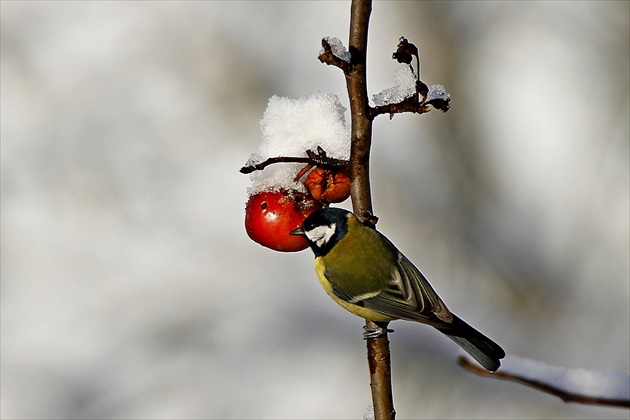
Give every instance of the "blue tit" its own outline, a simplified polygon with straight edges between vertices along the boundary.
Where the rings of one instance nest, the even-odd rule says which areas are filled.
[[[330,297],[349,312],[380,325],[378,330],[367,331],[366,338],[372,338],[383,334],[388,322],[398,319],[414,321],[432,326],[453,340],[489,371],[496,371],[500,366],[500,359],[505,358],[505,352],[499,345],[466,323],[450,311],[420,271],[383,235],[376,230],[361,223],[353,213],[339,208],[326,208],[316,211],[306,218],[302,225],[290,234],[305,236],[315,256],[315,269],[321,284]]]

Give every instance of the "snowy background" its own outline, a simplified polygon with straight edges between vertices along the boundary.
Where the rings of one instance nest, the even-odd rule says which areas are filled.
[[[249,241],[243,226],[248,177],[237,172],[260,142],[259,121],[272,94],[297,98],[317,90],[335,93],[348,105],[342,73],[317,61],[322,36],[348,37],[349,2],[1,2],[1,162],[2,166],[1,417],[8,418],[361,418],[371,402],[361,320],[340,309],[321,289],[312,270],[312,253],[280,254]],[[376,2],[372,14],[368,60],[368,84],[371,95],[391,86],[398,64],[390,59],[401,34],[420,47],[424,83],[445,85],[453,99],[451,112],[378,118],[375,124],[372,168],[374,204],[380,227],[424,272],[452,310],[501,344],[510,353],[561,367],[629,371],[629,40],[630,2]],[[519,385],[474,376],[455,365],[458,347],[431,328],[397,321],[392,338],[394,395],[398,418],[627,418],[628,410],[572,405]]]

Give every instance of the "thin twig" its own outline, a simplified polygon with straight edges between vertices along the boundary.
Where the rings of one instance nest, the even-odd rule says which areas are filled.
[[[556,396],[568,403],[575,403],[604,406],[630,408],[630,401],[626,399],[606,398],[568,392],[547,382],[526,378],[520,375],[501,370],[494,372],[489,372],[475,364],[464,356],[460,356],[457,360],[458,364],[465,369],[480,376],[489,377],[497,379],[512,381],[529,386],[543,392]]]
[[[304,163],[329,169],[343,168],[347,168],[350,161],[328,157],[326,153],[319,145],[316,152],[309,150],[306,151],[307,157],[284,157],[282,156],[269,158],[262,162],[255,164],[245,165],[239,171],[244,174],[248,174],[258,170],[262,170],[269,165],[277,163]]]
[[[408,112],[421,114],[429,112],[432,109],[423,102],[418,102],[417,94],[398,103],[394,103],[370,108],[369,113],[371,118],[374,118],[379,115],[385,114],[389,114],[391,119],[394,114]]]
[[[370,118],[373,119],[378,115],[389,114],[391,119],[394,114],[411,112],[421,114],[430,112],[432,107],[440,110],[444,112],[448,111],[450,107],[450,99],[435,98],[427,100],[427,94],[430,92],[428,86],[423,82],[419,80],[416,83],[416,91],[415,95],[409,97],[397,103],[387,104],[369,108],[368,113]]]
[[[241,168],[240,172],[244,174],[249,174],[256,171],[261,170],[268,166],[272,164],[279,163],[309,163],[312,161],[307,157],[285,157],[281,156],[279,157],[275,157],[269,158],[262,162],[256,164],[246,165]]]
[[[332,65],[341,69],[345,74],[349,71],[351,67],[350,63],[338,57],[332,52],[332,48],[329,43],[326,39],[322,39],[322,46],[324,51],[318,57],[321,62],[328,65]]]

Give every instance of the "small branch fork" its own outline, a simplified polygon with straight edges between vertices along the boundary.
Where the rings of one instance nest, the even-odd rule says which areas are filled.
[[[391,120],[395,114],[407,112],[421,114],[429,112],[432,107],[440,110],[444,112],[448,111],[450,104],[450,99],[435,98],[427,100],[429,89],[425,83],[418,79],[416,83],[416,91],[414,95],[405,99],[401,102],[373,107],[367,105],[366,114],[369,119],[373,120],[377,115],[389,114]],[[340,68],[344,73],[347,76],[355,71],[355,64],[351,62],[350,63],[338,57],[333,53],[332,48],[328,40],[324,38],[322,41],[323,52],[319,55],[319,60],[323,63]],[[392,58],[401,63],[407,63],[411,68],[412,57],[416,57],[418,71],[420,66],[417,46],[407,41],[406,37],[401,37],[396,52],[394,52]],[[414,72],[419,75],[419,71]]]

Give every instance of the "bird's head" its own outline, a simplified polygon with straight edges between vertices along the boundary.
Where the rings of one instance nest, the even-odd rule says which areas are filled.
[[[348,218],[352,216],[352,213],[344,209],[327,207],[316,211],[306,218],[301,226],[290,233],[292,235],[297,235],[305,237],[316,256],[322,256],[327,254],[347,232],[348,228]]]

